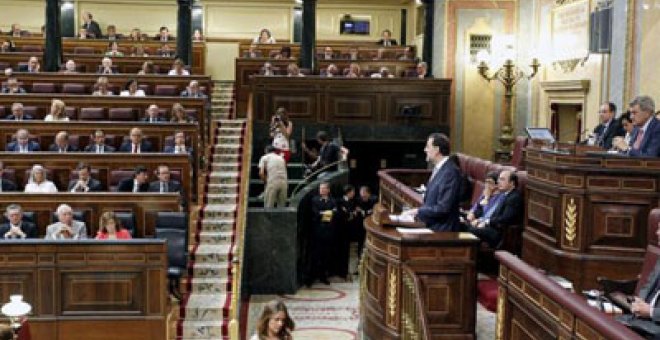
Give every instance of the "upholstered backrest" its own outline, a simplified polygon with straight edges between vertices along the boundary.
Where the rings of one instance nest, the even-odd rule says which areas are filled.
[[[108,111],[108,116],[109,120],[114,121],[135,121],[136,119],[135,114],[135,110],[132,108],[110,108]]]
[[[515,167],[520,170],[520,169],[524,169],[524,149],[528,143],[528,138],[524,136],[517,136],[515,140],[513,149],[512,154],[511,165]]]
[[[66,83],[62,85],[62,93],[75,94],[83,94],[87,92],[84,84],[76,83]]]
[[[655,208],[650,212],[648,220],[648,244],[653,245],[658,245],[658,238],[656,232],[658,228],[658,224],[660,223],[660,208]]]
[[[660,259],[660,247],[653,245],[648,244],[647,249],[642,268],[642,270],[640,273],[640,277],[635,290],[635,295],[639,297],[639,291],[642,287],[648,283],[649,276],[654,269],[657,263]]]
[[[56,93],[56,88],[54,83],[36,83],[36,82],[32,84],[31,94],[32,93],[45,93],[47,94],[52,93]]]
[[[85,108],[81,108],[79,118],[81,120],[87,120],[98,121],[107,120],[106,116],[105,115],[105,109],[103,108],[91,108],[87,107]]]

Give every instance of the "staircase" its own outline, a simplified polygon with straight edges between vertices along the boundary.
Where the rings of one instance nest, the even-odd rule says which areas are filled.
[[[235,96],[234,81],[215,81],[212,97],[210,114],[212,120],[224,120],[231,119],[235,110]]]
[[[212,143],[209,168],[202,191],[203,198],[190,255],[189,276],[187,287],[188,294],[184,297],[180,310],[180,319],[177,329],[177,339],[186,340],[222,340],[229,339],[228,327],[232,292],[232,259],[235,254],[234,236],[236,228],[242,160],[243,138],[246,131],[246,120],[217,119],[221,117],[230,117],[233,110],[233,84],[228,85],[221,83],[215,87],[212,114],[216,127],[212,133]]]

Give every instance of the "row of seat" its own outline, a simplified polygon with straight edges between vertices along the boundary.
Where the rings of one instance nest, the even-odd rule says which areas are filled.
[[[136,121],[144,116],[137,109],[131,108],[109,108],[89,107],[79,108],[66,106],[65,113],[70,120],[91,121]],[[32,116],[32,119],[44,119],[48,112],[41,110],[37,107],[33,106],[23,106],[24,115]],[[165,108],[158,108],[159,117],[169,121],[170,110]],[[8,117],[11,113],[11,107],[5,107],[0,105],[0,117]],[[187,116],[193,121],[197,120],[197,110],[193,109],[185,109]]]
[[[80,83],[66,83],[60,84],[49,82],[38,82],[32,83],[30,87],[26,88],[21,82],[18,82],[19,87],[23,87],[26,91],[30,93],[51,94],[55,93],[72,94],[90,94],[97,89],[97,85],[88,85]],[[148,84],[138,84],[138,88],[144,91],[146,95],[163,96],[179,96],[185,88],[175,85],[157,85],[153,88]],[[124,85],[114,84],[108,84],[108,89],[117,95],[124,89]],[[206,87],[201,85],[200,91],[206,95]],[[3,88],[7,86],[7,82],[3,82],[2,85]]]
[[[159,152],[159,149],[163,150],[169,146],[174,146],[174,135],[165,137],[161,146],[158,138],[149,136],[143,136],[142,140],[147,142],[155,149],[151,152]],[[82,136],[74,134],[68,135],[68,144],[81,151],[86,146],[92,144],[94,136]],[[123,143],[130,141],[130,136],[121,136],[106,134],[105,137],[105,145],[114,147],[117,151]],[[55,136],[47,136],[45,139],[38,135],[29,134],[29,140],[39,144],[41,151],[47,151],[54,140]],[[5,145],[7,145],[11,142],[15,141],[15,136],[7,136]],[[194,144],[189,136],[186,136],[186,145],[190,146]]]

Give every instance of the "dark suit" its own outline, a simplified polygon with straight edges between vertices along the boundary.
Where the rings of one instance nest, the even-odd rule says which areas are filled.
[[[119,182],[117,188],[117,192],[133,192],[134,182],[134,178],[129,178],[123,180]],[[148,192],[149,187],[149,183],[144,183],[139,185],[138,192]]]
[[[165,153],[175,153],[175,146],[169,145],[167,147],[166,145],[163,151]],[[185,147],[186,151],[189,155],[192,151],[192,148],[188,147]]]
[[[337,210],[337,205],[334,199],[330,197],[324,200],[319,196],[315,196],[311,203],[313,220],[311,250],[311,279],[306,283],[311,284],[315,279],[326,280],[330,273],[332,258],[335,246],[335,227],[333,219],[328,220],[324,220],[322,213],[325,211],[333,211],[333,215]]]
[[[657,262],[653,272],[648,276],[648,280],[644,286],[639,290],[639,297],[648,303],[654,302],[652,301],[660,291],[660,262]],[[659,324],[660,320],[660,297],[657,297],[655,303],[651,307],[651,312],[652,320]]]
[[[160,122],[166,122],[166,119],[161,117],[156,117],[155,120],[157,120],[153,123]],[[144,117],[139,120],[142,122],[150,122],[150,118],[148,117]]]
[[[18,87],[17,90],[12,94],[23,94],[27,93],[25,89],[21,87]],[[2,89],[2,93],[5,94],[10,94],[10,88],[6,87]]]
[[[15,183],[9,180],[4,179],[0,179],[1,183],[2,192],[8,192],[17,191],[17,187]]]
[[[38,236],[37,232],[37,228],[35,224],[30,222],[22,221],[21,221],[20,225],[20,229],[26,234],[26,238],[37,238]],[[4,236],[10,229],[10,223],[3,223],[0,227],[0,238],[4,238]]]
[[[425,195],[423,205],[418,209],[417,218],[426,224],[428,228],[437,232],[446,231],[459,231],[460,227],[459,214],[459,209],[461,185],[461,176],[460,171],[453,162],[447,159],[434,176],[429,181]]]
[[[344,196],[337,200],[337,214],[335,232],[334,254],[332,263],[331,264],[331,273],[341,277],[346,277],[348,273],[350,245],[350,235],[355,226],[355,221],[357,217],[356,208],[356,203],[355,199],[348,199]]]
[[[152,144],[145,140],[143,140],[140,145],[140,152],[143,153],[148,152],[152,152]],[[132,142],[128,141],[129,142],[123,142],[119,149],[119,152],[126,152],[131,153],[133,145]]]
[[[321,147],[319,155],[319,161],[313,170],[318,170],[330,164],[337,162],[339,159],[340,147],[332,142],[328,142]],[[324,170],[327,171],[334,171],[338,170],[336,165]]]
[[[35,152],[40,151],[40,147],[38,143],[33,141],[29,141],[27,145],[27,148],[29,152]],[[6,151],[15,152],[19,152],[19,145],[17,141],[16,141],[9,143],[6,147]]]
[[[88,37],[99,39],[103,37],[100,27],[96,21],[92,20],[88,23],[84,23],[81,27],[85,28],[88,34]]]
[[[630,145],[631,149],[629,150],[628,155],[638,157],[660,157],[660,121],[653,116],[649,118],[651,120],[647,127],[647,131],[645,131],[640,145],[639,149],[634,149],[633,147],[640,129],[638,126],[633,132],[630,141]]]
[[[30,115],[24,113],[22,119],[23,120],[34,120],[34,117]],[[7,116],[6,115],[5,120],[16,120],[16,116],[12,114],[11,114]]]
[[[67,145],[64,151],[65,152],[77,152],[78,150],[76,147],[69,144],[70,145]],[[52,152],[59,152],[60,148],[55,144],[51,144],[49,148],[49,151]]]
[[[182,191],[181,184],[177,181],[171,180],[167,182],[167,192],[175,193],[176,192],[180,192]],[[160,181],[154,181],[150,183],[149,182],[148,192],[160,192]]]
[[[182,97],[197,98],[202,98],[206,99],[207,97],[204,93],[200,92],[194,95],[189,93],[188,90],[185,90],[180,93],[181,98]]]
[[[373,212],[373,208],[378,201],[377,197],[371,196],[367,200],[363,200],[360,196],[356,198],[356,208],[360,208],[360,210],[356,212],[356,217],[353,230],[351,234],[351,241],[357,241],[358,246],[357,250],[358,258],[360,258],[363,250],[366,233],[364,225],[364,219],[370,216]]]
[[[596,145],[608,150],[612,148],[612,141],[614,137],[619,136],[625,136],[625,131],[621,125],[620,120],[613,118],[606,129],[604,124],[600,124],[594,129],[593,133],[597,135]]]
[[[93,178],[90,178],[87,184],[88,190],[84,192],[98,192],[103,191],[102,185],[101,185],[100,181],[97,180]],[[67,191],[71,192],[76,186],[78,182],[78,180],[71,180],[69,183]],[[83,191],[77,191],[79,192],[83,192]]]
[[[509,192],[500,194],[505,196],[490,218],[485,227],[481,228],[470,227],[469,231],[471,232],[482,240],[487,242],[491,247],[496,248],[500,243],[502,235],[501,230],[510,226],[518,225],[522,224],[524,214],[522,197],[518,190],[515,189]]]
[[[639,298],[650,305],[650,319],[642,318],[632,314],[617,315],[616,320],[624,324],[643,336],[648,339],[660,339],[660,298],[658,295],[660,292],[660,262],[657,262],[654,269],[648,277],[648,281],[639,289]]]
[[[113,146],[105,145],[104,143],[103,148],[103,153],[110,153],[115,152],[115,148]],[[84,150],[85,152],[89,152],[96,153],[96,144],[89,144],[91,145],[87,145]]]
[[[397,45],[397,41],[394,39],[389,39],[389,45],[387,46],[395,46]],[[385,40],[383,39],[379,39],[377,43],[379,45],[386,46]]]
[[[36,71],[33,71],[29,69],[29,65],[19,65],[18,72],[23,72],[36,73]]]

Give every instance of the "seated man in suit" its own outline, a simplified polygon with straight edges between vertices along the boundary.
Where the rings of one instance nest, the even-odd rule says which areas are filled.
[[[118,72],[113,68],[113,66],[112,59],[108,57],[105,57],[102,59],[102,63],[99,67],[97,73],[100,74],[113,74]]]
[[[11,25],[11,29],[10,30],[7,34],[13,37],[17,37],[16,38],[29,35],[28,34],[28,32],[26,31],[21,30],[20,24],[16,23],[15,23]]]
[[[625,324],[648,338],[656,339],[660,339],[660,261],[658,261],[649,276],[647,281],[639,291],[639,296],[635,297],[630,309],[632,314],[626,314],[617,317],[617,320]],[[656,234],[658,238],[658,246],[660,246],[660,223],[658,223]]]
[[[489,219],[485,219],[475,227],[470,226],[468,230],[483,241],[486,241],[491,247],[496,248],[500,242],[502,237],[502,230],[510,226],[522,224],[524,213],[524,209],[522,197],[518,190],[518,179],[516,174],[509,170],[505,170],[500,173],[497,183],[501,198],[499,203],[492,214]]]
[[[76,169],[78,172],[78,180],[70,180],[67,191],[72,192],[98,192],[103,190],[101,183],[97,180],[91,177],[91,166],[86,163],[80,163]]]
[[[35,152],[40,151],[40,147],[38,143],[33,141],[29,141],[29,134],[28,130],[24,129],[19,129],[16,133],[16,140],[8,144],[7,143],[6,151],[17,152],[22,153]]]
[[[140,119],[141,120],[139,121],[153,123],[164,122],[167,120],[164,118],[159,116],[159,108],[156,104],[151,104],[146,111],[146,116]]]
[[[17,191],[17,187],[15,183],[7,179],[3,178],[4,169],[4,165],[3,162],[0,162],[0,181],[1,183],[0,188],[0,192],[8,192]]]
[[[660,157],[660,122],[655,117],[655,105],[653,99],[645,95],[634,98],[630,105],[631,116],[635,129],[630,139],[630,144],[626,144],[623,138],[616,138],[613,143],[616,149],[630,156],[639,157]]]
[[[149,175],[147,169],[143,166],[137,166],[134,171],[134,174],[132,178],[125,179],[119,182],[117,189],[117,192],[147,192],[149,188],[148,179]]]
[[[186,146],[186,137],[184,131],[176,131],[174,135],[174,145],[169,145],[165,146],[164,151],[165,153],[184,154],[189,154],[193,151],[191,148]]]
[[[26,90],[23,88],[19,86],[17,78],[13,77],[11,77],[7,79],[7,84],[6,86],[2,88],[2,93],[5,94],[25,94]]]
[[[22,103],[16,102],[17,103],[13,103],[11,109],[12,113],[4,118],[7,120],[13,120],[17,121],[26,120],[34,120],[33,116],[24,113],[24,107]]]
[[[105,144],[105,136],[104,131],[99,129],[94,132],[93,143],[86,146],[84,150],[85,152],[102,153],[110,153],[115,152],[115,148],[113,146]]]
[[[38,58],[35,56],[33,56],[29,58],[28,63],[27,65],[21,65],[19,68],[19,72],[23,72],[34,73],[40,72],[40,66]]]
[[[397,41],[391,37],[392,33],[389,29],[384,29],[381,35],[381,39],[377,42],[378,45],[387,46],[395,46],[397,45]]]
[[[156,40],[162,42],[166,42],[174,40],[174,37],[170,35],[169,29],[165,26],[161,26],[163,27],[160,27],[159,34],[156,35],[154,40]]]
[[[73,239],[88,239],[86,225],[84,222],[73,220],[73,210],[68,204],[62,204],[57,207],[56,213],[59,221],[48,226],[47,226],[45,239],[48,240]]]
[[[146,152],[152,152],[152,148],[151,143],[143,139],[143,135],[140,128],[132,128],[130,131],[130,140],[123,143],[120,147],[119,152],[127,152],[136,154]]]
[[[449,161],[450,149],[450,141],[446,135],[438,133],[434,133],[429,136],[425,149],[426,158],[434,167],[425,192],[423,204],[420,208],[407,211],[403,214],[408,214],[416,217],[427,225],[428,228],[437,232],[448,231],[460,231],[459,211],[461,182],[461,176],[460,171],[453,161]]]
[[[117,33],[116,30],[116,26],[111,24],[107,26],[106,33],[107,33],[105,37],[104,35],[104,38],[110,40],[110,41],[119,40],[123,38],[123,36],[122,35]]]
[[[625,136],[625,132],[623,129],[619,120],[615,119],[616,111],[616,105],[610,102],[601,104],[599,111],[600,124],[594,129],[593,133],[596,137],[595,145],[596,145],[608,150],[612,148],[612,142],[615,136]]]
[[[49,146],[49,151],[61,153],[74,152],[79,151],[76,147],[70,144],[69,143],[69,137],[68,132],[64,131],[60,131],[56,134],[54,143]]]
[[[199,84],[197,80],[192,80],[189,84],[186,90],[182,91],[180,95],[181,97],[200,98],[207,98],[207,96],[203,93],[200,90]]]
[[[14,239],[37,238],[37,228],[34,223],[23,221],[22,207],[17,204],[11,204],[7,206],[5,215],[10,222],[0,225],[0,237],[7,239]]]
[[[171,180],[169,167],[166,165],[159,165],[155,173],[158,179],[157,181],[154,181],[149,184],[148,192],[152,192],[165,193],[172,192],[176,192],[180,193],[182,190],[181,184],[177,181]]]
[[[428,66],[426,62],[419,62],[416,66],[416,78],[420,79],[424,79],[428,77]]]

